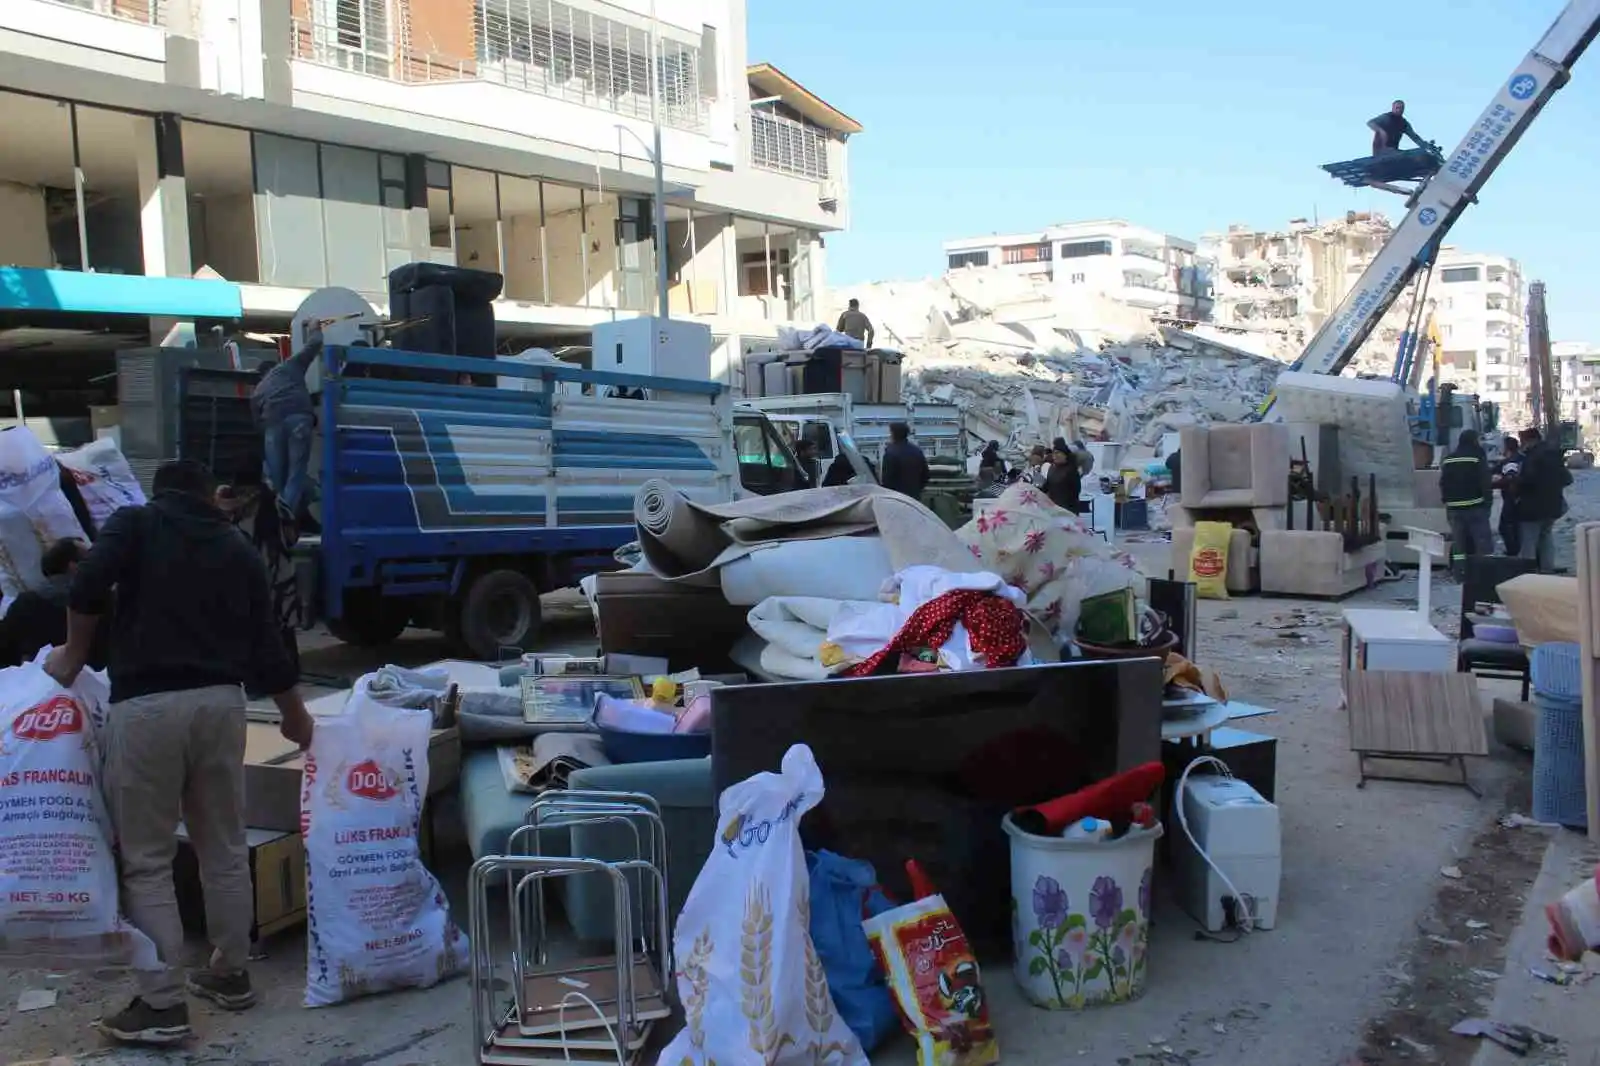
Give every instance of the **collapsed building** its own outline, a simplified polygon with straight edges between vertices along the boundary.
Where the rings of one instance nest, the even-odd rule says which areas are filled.
[[[953,403],[962,408],[967,430],[981,440],[1000,440],[1012,454],[1055,437],[1116,439],[1152,446],[1183,425],[1242,420],[1265,398],[1284,362],[1265,353],[1249,351],[1233,343],[1237,336],[1204,324],[1181,328],[1093,292],[1063,293],[1042,281],[993,269],[966,268],[937,279],[873,283],[838,294],[839,302],[856,297],[875,322],[877,344],[902,350],[905,393],[911,399]]]

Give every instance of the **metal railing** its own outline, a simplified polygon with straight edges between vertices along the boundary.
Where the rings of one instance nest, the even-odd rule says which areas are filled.
[[[166,0],[51,0],[57,4],[145,25],[163,25]]]
[[[311,16],[293,19],[293,56],[308,61],[406,83],[479,80],[644,120],[652,114],[650,31],[593,10],[551,0],[472,0],[470,27],[458,26],[459,38],[473,41],[472,55],[453,54],[417,23],[409,5],[389,0],[311,0]],[[700,48],[669,37],[661,37],[655,78],[662,125],[694,131],[704,129],[707,110],[701,93]]]
[[[769,111],[752,109],[750,128],[752,166],[821,181],[829,178],[827,134],[819,128]]]

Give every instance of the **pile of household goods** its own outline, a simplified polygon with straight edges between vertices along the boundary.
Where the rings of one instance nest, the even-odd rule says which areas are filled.
[[[713,506],[694,502],[665,482],[652,479],[635,498],[641,557],[634,569],[676,586],[719,592],[721,601],[746,613],[730,647],[707,649],[709,659],[724,655],[755,678],[801,680],[1027,665],[1085,653],[1146,651],[1172,646],[1165,622],[1139,600],[1144,581],[1130,559],[1030,484],[1014,484],[954,532],[927,508],[903,495],[871,485],[816,489]],[[605,580],[590,579],[585,586],[597,611],[605,644]]]
[[[64,538],[88,542],[110,514],[121,507],[143,504],[146,498],[125,458],[111,439],[101,438],[73,451],[51,453],[27,427],[0,429],[0,612],[22,591],[39,588],[46,582],[41,570],[41,557],[51,543]]]
[[[466,938],[452,920],[439,884],[423,864],[418,842],[422,804],[428,788],[426,752],[434,711],[405,690],[392,703],[372,674],[361,679],[340,713],[319,716],[302,778],[300,825],[306,852],[308,919],[306,1006],[324,1006],[392,989],[428,987],[465,969],[469,955]],[[119,917],[117,871],[111,848],[112,830],[102,789],[102,737],[109,686],[103,674],[85,670],[70,689],[59,687],[43,670],[44,651],[33,663],[0,671],[0,906],[0,958],[13,965],[152,967],[156,956],[149,940]]]

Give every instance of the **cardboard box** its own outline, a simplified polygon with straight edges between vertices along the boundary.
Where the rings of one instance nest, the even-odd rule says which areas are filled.
[[[304,924],[306,917],[306,858],[303,843],[297,831],[283,832],[251,828],[247,832],[249,865],[254,895],[254,919],[252,927],[252,942]],[[203,932],[205,927],[203,895],[196,858],[184,827],[180,826],[178,833],[179,851],[174,861],[174,880],[181,914],[186,929]]]
[[[254,829],[297,833],[299,828],[300,796],[304,755],[292,744],[282,738],[276,725],[252,722],[248,724],[245,766],[245,806],[246,824]],[[453,728],[432,731],[429,749],[429,797],[454,787],[460,776],[461,746],[459,731]]]

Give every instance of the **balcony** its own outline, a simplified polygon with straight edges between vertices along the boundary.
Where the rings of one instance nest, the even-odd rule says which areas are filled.
[[[59,5],[146,25],[164,25],[167,0],[49,0]]]
[[[651,117],[652,94],[658,98],[662,125],[694,133],[704,132],[709,111],[701,94],[700,48],[689,31],[663,24],[659,32],[659,48],[652,63],[651,34],[625,12],[597,2],[592,10],[550,0],[471,0],[431,4],[420,10],[399,0],[310,0],[308,15],[291,19],[291,54],[296,59],[404,84],[431,85],[455,82],[491,83],[552,99],[643,120]]]

